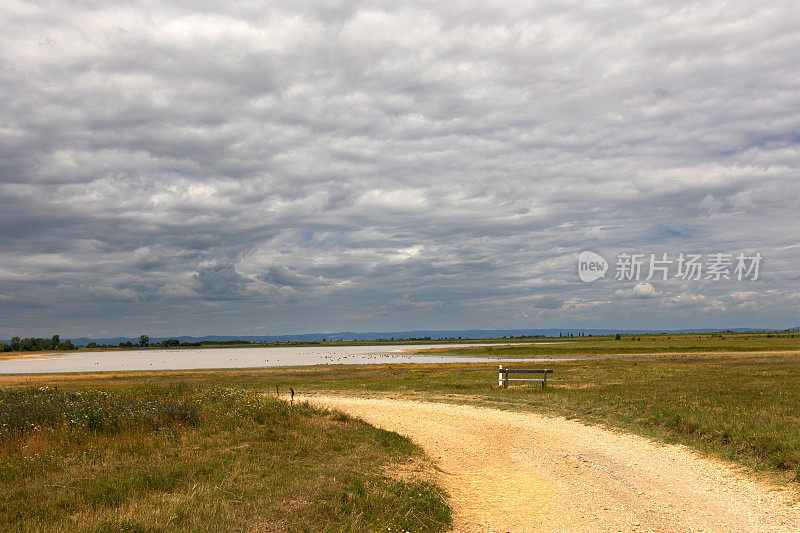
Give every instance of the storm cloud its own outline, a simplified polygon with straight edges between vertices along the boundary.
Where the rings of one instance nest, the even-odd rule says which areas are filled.
[[[800,14],[794,1],[775,1],[768,6],[729,2],[306,2],[296,5],[274,2],[10,2],[0,9],[0,337],[59,331],[67,336],[280,333],[318,331],[538,327],[800,327],[800,199]],[[611,262],[618,253],[756,253],[765,256],[758,281],[658,280],[579,282],[576,259],[583,249],[599,252]]]

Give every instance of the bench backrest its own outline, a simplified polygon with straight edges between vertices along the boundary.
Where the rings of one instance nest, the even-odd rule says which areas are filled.
[[[508,387],[509,381],[518,382],[523,382],[540,381],[542,384],[543,389],[547,382],[547,374],[553,373],[553,369],[532,369],[510,368],[504,368],[500,364],[498,382],[499,386],[506,388]],[[508,374],[525,374],[523,373],[536,374],[544,374],[543,378],[510,378]]]

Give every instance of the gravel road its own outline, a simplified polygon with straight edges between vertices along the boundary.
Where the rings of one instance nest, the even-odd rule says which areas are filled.
[[[315,404],[340,409],[373,425],[407,435],[426,450],[438,467],[441,484],[451,496],[455,530],[469,532],[582,531],[631,531],[800,532],[800,509],[797,492],[789,487],[775,487],[734,465],[702,456],[682,446],[657,444],[644,438],[570,420],[469,406],[390,399],[371,399],[323,396],[305,398]]]

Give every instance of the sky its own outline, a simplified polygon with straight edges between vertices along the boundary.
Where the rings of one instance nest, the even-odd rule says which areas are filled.
[[[0,338],[13,336],[229,335],[414,329],[800,327],[800,14],[795,0],[769,2],[675,1],[419,1],[305,2],[119,1],[25,2],[6,0],[0,6]],[[728,279],[681,279],[676,270],[647,279],[647,261],[639,278],[615,279],[621,253],[676,259],[681,252],[701,254],[707,269],[711,254],[762,256],[758,276]],[[578,276],[578,255],[593,250],[609,263],[605,278],[583,283]]]

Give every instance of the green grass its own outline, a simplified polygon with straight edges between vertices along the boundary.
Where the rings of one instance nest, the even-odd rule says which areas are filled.
[[[419,350],[418,353],[443,353],[474,356],[511,357],[587,355],[607,355],[685,353],[724,353],[757,352],[800,351],[800,333],[790,332],[774,332],[772,333],[733,333],[687,334],[624,335],[619,340],[612,336],[578,337],[539,339],[532,340],[533,344],[517,346],[501,346],[450,348],[438,348]]]
[[[392,473],[409,462],[428,466],[420,450],[403,436],[377,429],[339,413],[317,409],[305,404],[292,405],[242,388],[174,382],[167,384],[142,383],[143,379],[98,390],[85,382],[74,388],[20,387],[0,389],[0,531],[364,531],[387,530],[439,531],[448,527],[450,516],[443,492],[425,476],[403,477]]]

